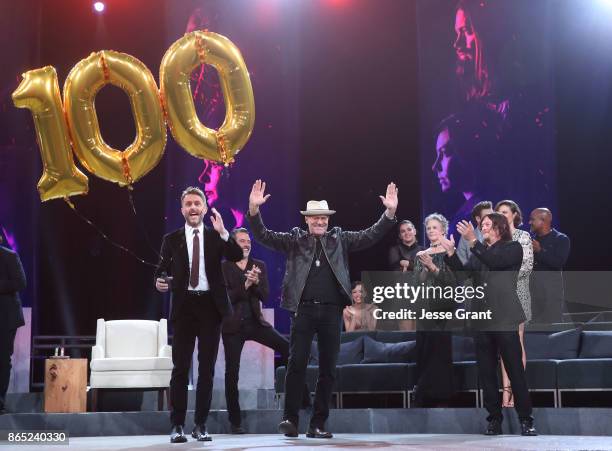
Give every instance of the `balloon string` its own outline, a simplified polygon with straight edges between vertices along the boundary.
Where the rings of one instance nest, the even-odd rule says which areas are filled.
[[[114,241],[110,238],[95,224],[89,219],[83,215],[77,210],[75,206],[67,197],[63,197],[65,202],[74,212],[78,217],[89,225],[101,236],[109,243],[115,247],[127,253],[132,256],[140,262],[148,266],[157,268],[157,265],[149,262],[145,260],[137,255],[132,251],[126,247]]]
[[[107,65],[105,57],[103,52],[100,52],[100,57],[99,59],[103,74],[105,82],[109,82],[110,77],[108,65]]]
[[[205,56],[206,52],[205,45],[202,38],[199,34],[196,34],[196,52],[201,65],[205,65]]]
[[[121,159],[121,161],[123,169],[123,174],[126,180],[128,185],[128,189],[131,190],[133,189],[132,185],[134,181],[133,180],[130,169],[128,160],[127,159],[124,152],[122,152]]]
[[[164,98],[164,94],[160,91],[158,96],[160,101],[161,106],[164,119],[167,125],[169,123],[168,118],[168,114],[167,109]]]
[[[159,259],[161,257],[156,248],[152,244],[148,233],[144,225],[144,221],[138,221],[138,215],[136,209],[132,190],[128,190],[128,196],[130,204],[134,217],[139,225],[146,242],[149,247]]]
[[[217,148],[219,152],[223,164],[227,167],[235,161],[233,157],[229,156],[225,139],[225,137],[222,133],[218,132],[216,133],[217,143]]]

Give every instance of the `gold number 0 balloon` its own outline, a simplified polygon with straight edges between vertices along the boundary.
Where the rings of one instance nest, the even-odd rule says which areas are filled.
[[[23,73],[23,79],[12,95],[13,101],[16,107],[29,109],[33,116],[39,148],[44,170],[37,187],[42,201],[87,193],[88,189],[88,178],[74,165],[70,144],[68,130],[61,101],[56,70],[49,66]]]
[[[246,66],[239,50],[230,40],[223,36],[212,32],[194,31],[175,42],[167,51],[162,60],[160,72],[161,95],[171,132],[176,141],[188,152],[195,157],[216,161],[228,164],[247,142],[253,130],[255,117],[255,110],[252,86]],[[218,72],[226,109],[226,117],[218,131],[207,127],[198,120],[190,85],[191,72],[198,66],[205,63],[213,66]]]
[[[156,166],[162,158],[166,142],[166,131],[161,106],[157,92],[157,86],[151,73],[143,63],[127,54],[107,50],[91,54],[88,58],[81,60],[70,72],[64,86],[64,100],[66,113],[73,140],[74,150],[82,164],[92,173],[104,179],[124,185],[129,185],[141,178]],[[113,149],[102,140],[94,103],[97,92],[109,82],[125,91],[129,98],[136,126],[136,139],[123,151]]]

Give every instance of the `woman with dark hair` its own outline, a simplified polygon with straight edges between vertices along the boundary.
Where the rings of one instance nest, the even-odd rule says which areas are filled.
[[[366,294],[361,281],[356,281],[352,283],[352,288],[351,292],[353,304],[344,308],[343,313],[343,318],[346,332],[351,332],[359,330],[366,330],[371,331],[376,329],[376,319],[374,316],[373,312],[375,308],[373,304],[366,303]]]
[[[511,66],[512,58],[507,58],[516,50],[511,47],[512,43],[507,34],[512,32],[507,24],[508,6],[502,1],[493,3],[480,0],[460,0],[455,9],[455,21],[454,25],[455,37],[453,44],[455,55],[455,73],[459,86],[462,102],[482,102],[490,109],[500,114],[505,119],[509,111],[510,103],[508,99],[509,87],[504,85],[510,83],[504,78],[513,79],[518,68]]]
[[[451,331],[447,329],[447,319],[418,319],[416,337],[416,362],[417,380],[413,394],[415,407],[437,407],[447,405],[453,393],[452,362],[452,338]],[[448,232],[449,221],[442,215],[434,212],[426,217],[424,223],[427,238],[430,243],[430,247],[417,253],[417,258],[414,268],[414,284],[426,287],[447,287],[456,285],[456,277],[444,261],[445,251],[441,244]],[[452,310],[454,306],[454,300],[419,298],[415,305],[428,312],[443,312]]]
[[[489,161],[496,161],[501,157],[499,148],[498,117],[492,112],[478,103],[473,103],[460,111],[442,120],[436,128],[436,158],[432,166],[432,170],[437,178],[442,192],[445,196],[458,196],[464,203],[459,205],[450,220],[450,229],[453,234],[456,223],[471,216],[471,212],[475,205],[487,198],[494,198],[498,196],[500,191],[499,187],[505,185],[505,178],[498,173],[491,170]]]
[[[417,252],[425,249],[417,243],[417,231],[413,223],[408,220],[403,220],[398,223],[398,237],[397,244],[389,249],[389,270],[406,272],[414,270],[414,264]]]
[[[440,244],[446,252],[445,261],[458,275],[472,277],[475,286],[482,287],[485,297],[477,302],[481,305],[480,312],[489,314],[477,324],[478,330],[475,339],[479,378],[483,391],[484,406],[488,411],[486,435],[500,435],[502,431],[501,425],[503,418],[498,383],[498,359],[500,355],[508,374],[512,385],[516,408],[521,426],[521,435],[538,435],[533,425],[532,408],[522,358],[521,345],[517,327],[526,320],[516,289],[518,276],[523,258],[523,250],[518,242],[513,241],[508,221],[501,213],[490,213],[481,220],[481,228],[484,244],[477,239],[472,225],[466,221],[459,222],[457,229],[464,239],[470,243],[472,255],[466,264],[462,264],[455,251],[454,240],[443,239]]]
[[[523,250],[523,258],[517,281],[517,293],[526,317],[526,322],[531,321],[531,300],[529,288],[529,278],[533,268],[534,260],[533,248],[530,235],[528,232],[518,229],[522,224],[522,213],[517,203],[511,200],[502,200],[496,204],[495,211],[501,214],[507,219],[512,240],[520,243]],[[502,407],[513,407],[514,403],[509,379],[502,362],[503,400]],[[523,366],[526,366],[526,356],[524,342],[524,323],[519,324],[519,336],[521,341]]]

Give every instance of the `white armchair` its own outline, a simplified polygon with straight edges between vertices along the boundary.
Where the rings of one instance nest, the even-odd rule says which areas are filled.
[[[96,344],[92,348],[90,383],[92,391],[92,411],[96,411],[98,389],[137,389],[158,389],[158,409],[163,410],[163,395],[168,389],[173,366],[172,361],[172,348],[168,345],[167,328],[167,320],[163,318],[159,321],[135,320],[126,320],[106,321],[102,319],[97,319]]]

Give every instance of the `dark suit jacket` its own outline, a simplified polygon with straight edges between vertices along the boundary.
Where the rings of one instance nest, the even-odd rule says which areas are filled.
[[[474,310],[483,311],[490,309],[492,313],[492,319],[488,321],[478,321],[477,326],[483,330],[516,330],[519,324],[524,322],[526,318],[517,293],[517,285],[518,273],[522,263],[523,251],[519,241],[499,241],[488,247],[478,241],[471,249],[472,254],[467,263],[463,265],[455,252],[452,257],[445,256],[445,260],[450,268],[457,271],[460,279],[470,277],[474,280],[474,287],[484,286],[484,300],[473,300]]]
[[[0,246],[0,327],[6,328],[10,330],[16,329],[21,326],[25,325],[20,298],[18,292],[26,288],[26,277],[20,260],[17,254],[10,249]]]
[[[264,319],[260,302],[265,302],[269,294],[269,285],[266,266],[263,261],[249,258],[245,270],[248,271],[256,264],[261,271],[259,278],[259,284],[250,286],[247,291],[244,286],[246,278],[243,271],[233,262],[227,261],[223,262],[223,272],[225,277],[228,293],[233,309],[233,314],[224,318],[223,325],[223,333],[237,333],[240,329],[240,324],[244,308],[250,308],[253,314],[254,320],[265,327],[273,327]]]
[[[184,227],[179,229],[164,236],[160,254],[160,260],[155,273],[155,278],[160,277],[163,272],[174,278],[171,282],[172,304],[170,319],[175,320],[183,305],[188,288],[190,270],[188,253]],[[204,253],[205,269],[211,293],[219,312],[223,316],[231,314],[231,305],[228,298],[220,261],[224,257],[231,261],[237,261],[243,258],[242,250],[231,236],[226,243],[216,231],[204,226]]]

